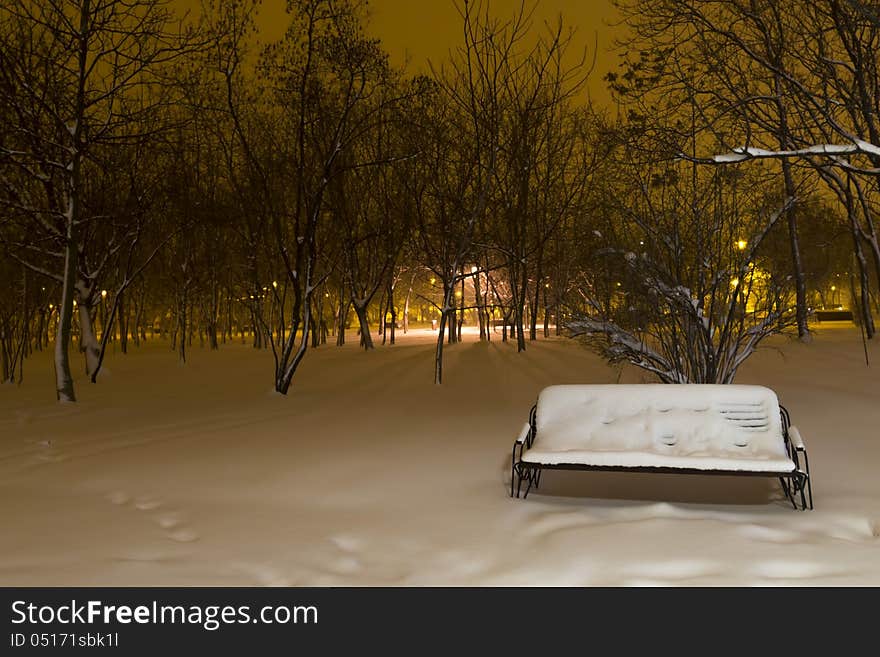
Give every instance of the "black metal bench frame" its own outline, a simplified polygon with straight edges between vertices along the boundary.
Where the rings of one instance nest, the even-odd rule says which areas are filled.
[[[784,442],[787,454],[795,465],[795,469],[788,472],[725,470],[716,469],[712,470],[663,467],[598,466],[573,463],[549,464],[534,463],[522,460],[524,449],[531,448],[537,435],[536,422],[536,404],[531,409],[529,417],[529,431],[524,441],[519,439],[514,443],[511,462],[511,497],[520,498],[523,482],[527,483],[522,499],[527,497],[532,487],[539,489],[542,470],[611,471],[740,476],[769,476],[778,478],[786,497],[797,511],[799,498],[801,511],[814,508],[808,455],[805,446],[795,446],[789,437],[790,419],[789,412],[781,405],[779,406],[781,418]]]

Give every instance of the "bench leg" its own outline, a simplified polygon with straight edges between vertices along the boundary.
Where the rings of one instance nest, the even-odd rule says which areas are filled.
[[[809,475],[800,471],[794,471],[791,476],[791,481],[786,481],[784,477],[780,477],[779,480],[786,495],[795,510],[802,510],[813,509],[811,486]],[[800,497],[800,505],[799,507],[796,495]]]
[[[809,509],[814,510],[812,491],[809,462],[807,451],[803,449],[803,453],[805,464],[805,469],[803,473],[804,477],[809,500]]]
[[[540,470],[535,468],[529,468],[529,471],[527,475],[528,483],[523,499],[526,499],[531,488],[537,477],[539,476]]]
[[[779,477],[780,482],[787,499],[791,502],[794,509],[797,510],[797,504],[795,499],[792,493],[792,485],[783,477]]]
[[[514,444],[512,452],[511,465],[511,485],[510,496],[514,498],[514,490],[516,475],[516,451],[517,443]]]
[[[807,488],[809,484],[809,477],[804,473],[798,473],[798,482],[797,486],[800,493],[801,505],[801,510],[808,510],[807,501],[805,493]],[[811,503],[809,508],[812,508],[812,503]]]
[[[516,493],[515,498],[519,499],[522,487],[523,479],[527,477],[527,475],[524,475],[524,469],[521,463],[515,468],[517,477],[516,488]]]
[[[519,498],[523,476],[523,467],[517,459],[517,448],[519,448],[519,458],[521,461],[523,449],[523,444],[519,442],[515,442],[512,449],[511,466],[511,487],[510,496]]]
[[[809,462],[808,453],[804,447],[791,448],[791,455],[796,467],[793,477],[793,484],[794,492],[800,492],[802,511],[807,509],[814,510],[813,501]],[[802,455],[805,467],[801,468],[800,456]]]

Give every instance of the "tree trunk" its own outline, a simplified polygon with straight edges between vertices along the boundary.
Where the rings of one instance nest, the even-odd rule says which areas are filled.
[[[530,319],[529,340],[533,341],[537,339],[537,328],[539,304],[541,291],[545,289],[542,282],[543,274],[542,269],[541,254],[539,254],[536,269],[534,297],[534,303],[531,310]]]
[[[457,342],[457,333],[455,329],[456,322],[457,308],[454,295],[455,282],[453,273],[452,283],[443,282],[444,297],[444,304],[441,310],[441,323],[444,315],[446,315],[446,325],[448,329],[446,332],[447,341],[448,345]]]
[[[120,349],[123,354],[127,354],[128,335],[130,310],[128,305],[125,300],[125,291],[118,293],[118,317],[119,335]]]
[[[144,299],[145,295],[142,288],[141,294],[137,298],[134,319],[134,329],[132,333],[134,340],[135,346],[139,348],[142,338],[145,342],[146,338],[145,329],[142,322],[143,321]]]
[[[854,207],[849,211],[852,235],[854,244],[854,254],[859,274],[860,293],[858,303],[861,314],[861,323],[864,328],[867,339],[873,339],[875,331],[869,295],[869,279],[866,259],[862,248],[857,221]],[[851,283],[854,305],[856,302],[854,284]]]
[[[812,339],[808,327],[806,287],[802,261],[799,245],[796,205],[792,205],[786,212],[788,226],[793,275],[796,289],[796,317],[798,336],[801,341],[808,342]],[[777,103],[780,119],[779,145],[783,149],[791,147],[786,112],[781,100],[782,95],[781,82],[777,76],[775,81],[777,94]],[[786,198],[795,198],[797,190],[793,179],[791,162],[786,157],[781,161]]]
[[[465,281],[463,271],[461,275],[460,298],[460,304],[459,315],[457,325],[457,338],[460,343],[462,339],[462,328],[465,317]]]
[[[95,332],[91,309],[92,291],[80,282],[77,289],[80,330],[80,347],[85,356],[87,375],[91,377],[98,367],[100,355],[100,347]]]
[[[372,339],[369,328],[367,316],[367,304],[356,301],[352,301],[352,306],[353,306],[359,322],[360,332],[360,345],[367,351],[374,349],[374,345]]]
[[[435,370],[434,383],[438,385],[442,384],[443,356],[444,333],[446,328],[447,317],[448,317],[446,309],[441,312],[440,326],[439,327],[435,352]]]
[[[11,382],[12,376],[10,373],[10,366],[11,354],[10,356],[9,324],[7,320],[3,320],[0,324],[0,365],[2,365],[2,378],[1,383]]]
[[[340,286],[339,295],[339,303],[337,311],[337,346],[341,346],[345,344],[345,330],[350,302],[344,297],[344,286]]]
[[[543,333],[545,338],[550,338],[549,321],[550,313],[548,304],[547,295],[547,289],[546,284],[543,289],[543,304],[544,312],[543,329]]]
[[[395,345],[395,337],[397,313],[394,301],[394,286],[390,284],[388,292],[388,300],[389,312],[391,317],[390,334],[390,344]]]
[[[479,328],[479,336],[481,341],[486,340],[486,330],[482,305],[482,296],[479,279],[479,270],[472,275],[475,295],[475,305],[477,313]]]
[[[406,336],[409,328],[409,318],[410,300],[412,292],[415,274],[413,274],[407,293],[405,300],[404,306],[403,317],[403,331]]]
[[[179,302],[178,317],[178,329],[177,333],[179,362],[185,365],[186,361],[187,326],[187,295],[185,289]]]

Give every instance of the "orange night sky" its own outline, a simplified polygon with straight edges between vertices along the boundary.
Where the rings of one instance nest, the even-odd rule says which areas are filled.
[[[369,5],[372,16],[369,26],[370,31],[383,42],[396,64],[408,63],[408,69],[413,72],[426,69],[428,60],[437,63],[444,59],[449,50],[461,41],[461,21],[452,0],[371,0]],[[594,46],[598,46],[596,67],[589,85],[590,94],[596,101],[607,102],[608,96],[601,78],[606,72],[614,67],[618,57],[608,51],[614,39],[616,14],[610,0],[541,0],[534,16],[534,29],[541,29],[545,20],[554,20],[561,13],[566,23],[576,28],[574,45],[579,53],[587,46],[591,59]],[[259,20],[262,41],[270,41],[280,36],[285,26],[284,14],[285,0],[263,0]],[[519,6],[519,0],[492,0],[490,5],[494,14],[499,17],[510,16]],[[198,0],[174,0],[182,8],[198,7]]]

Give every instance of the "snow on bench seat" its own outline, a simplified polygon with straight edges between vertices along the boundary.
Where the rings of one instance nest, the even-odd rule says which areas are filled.
[[[776,394],[766,387],[749,385],[672,385],[656,384],[620,385],[559,385],[546,388],[540,393],[536,413],[536,434],[531,448],[524,450],[521,459],[524,464],[618,467],[650,467],[683,469],[787,473],[795,470],[795,464],[787,455]]]

